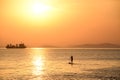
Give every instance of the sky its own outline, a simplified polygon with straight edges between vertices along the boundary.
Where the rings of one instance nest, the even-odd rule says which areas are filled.
[[[120,44],[120,0],[0,0],[0,46],[5,46],[9,43],[14,43],[12,44],[23,42],[30,47],[47,45],[60,46],[76,45],[83,44],[92,44],[107,43]]]

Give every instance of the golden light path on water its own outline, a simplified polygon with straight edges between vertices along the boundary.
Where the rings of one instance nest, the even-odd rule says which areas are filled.
[[[31,54],[32,59],[32,63],[33,67],[32,74],[38,76],[36,75],[40,75],[43,74],[44,62],[44,53],[45,53],[43,49],[41,48],[33,48],[32,51],[32,56]]]

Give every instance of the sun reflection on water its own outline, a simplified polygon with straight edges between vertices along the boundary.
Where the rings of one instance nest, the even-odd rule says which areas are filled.
[[[32,58],[32,62],[33,68],[32,74],[35,75],[39,75],[43,74],[44,62],[44,49],[38,48],[36,50],[36,48],[32,50],[32,56],[31,54]]]

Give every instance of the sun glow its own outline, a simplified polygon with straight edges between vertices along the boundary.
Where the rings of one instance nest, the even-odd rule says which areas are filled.
[[[32,58],[33,72],[32,70],[33,74],[34,75],[38,75],[43,74],[43,69],[44,63],[43,59],[44,61],[43,57],[44,59],[44,50],[40,48],[34,48],[33,50],[32,48],[32,53],[34,54],[31,54]]]
[[[43,67],[43,63],[41,58],[37,57],[36,58],[33,62],[34,68],[33,69],[33,73],[34,75],[38,75],[42,74]]]
[[[33,12],[36,14],[41,14],[46,12],[50,10],[50,7],[44,4],[40,3],[35,3],[32,7]]]
[[[44,16],[50,14],[51,10],[52,12],[52,7],[46,4],[38,2],[36,2],[31,5],[31,10],[33,15],[38,15],[36,16],[40,15],[38,16]]]
[[[34,1],[28,1],[30,2],[26,3],[26,7],[23,9],[24,11],[23,10],[24,16],[26,19],[27,23],[28,23],[35,26],[36,25],[40,24],[41,25],[46,25],[46,21],[47,22],[54,18],[54,16],[56,13],[55,14],[56,8],[54,7],[55,6],[49,3],[46,3],[42,1],[32,0]]]

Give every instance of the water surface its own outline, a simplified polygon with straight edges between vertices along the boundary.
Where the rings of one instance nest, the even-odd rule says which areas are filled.
[[[26,49],[0,49],[0,80],[120,80],[120,49],[88,49],[62,48],[57,49],[57,48],[52,49],[42,48],[28,48]],[[71,54],[74,58],[74,63],[73,65],[69,64]]]

